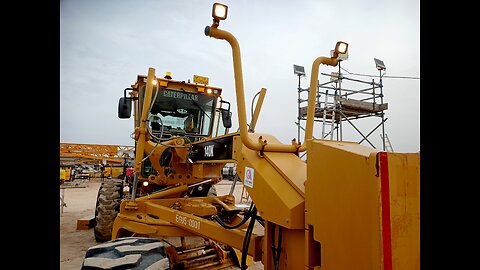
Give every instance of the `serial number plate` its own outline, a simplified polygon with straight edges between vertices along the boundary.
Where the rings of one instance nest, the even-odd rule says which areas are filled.
[[[198,221],[193,219],[191,219],[187,217],[176,214],[176,222],[180,224],[187,225],[192,228],[198,230],[200,230],[200,224],[202,224]]]

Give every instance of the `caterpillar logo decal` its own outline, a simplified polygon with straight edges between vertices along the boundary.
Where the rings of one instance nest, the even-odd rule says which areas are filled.
[[[166,90],[163,92],[163,96],[165,97],[179,99],[189,100],[198,101],[198,95],[197,95],[193,93],[187,93],[175,91]]]

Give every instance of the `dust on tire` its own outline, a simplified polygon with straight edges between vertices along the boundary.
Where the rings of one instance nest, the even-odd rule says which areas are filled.
[[[116,217],[119,212],[120,204],[123,197],[123,185],[121,180],[114,179],[102,183],[100,187],[98,192],[96,205],[95,212],[95,216],[94,237],[97,242],[105,242],[111,240],[112,236],[113,223]]]
[[[165,249],[164,244],[161,240],[153,238],[137,237],[124,237],[109,241],[89,248],[86,252],[84,260],[82,264],[81,270],[102,269],[131,269],[135,270],[146,269],[154,269],[165,270],[170,269],[169,262]]]

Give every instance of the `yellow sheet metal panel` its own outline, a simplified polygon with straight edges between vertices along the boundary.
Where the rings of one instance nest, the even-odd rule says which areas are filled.
[[[65,169],[60,169],[60,180],[65,180],[66,176],[66,174]]]
[[[378,270],[382,269],[381,237],[380,194],[380,179],[376,176],[375,157],[377,151],[355,143],[331,141],[312,141],[308,142],[307,148],[306,215],[306,222],[313,227],[313,234],[314,240],[320,242],[321,258],[321,269],[335,269]]]
[[[105,167],[104,175],[105,177],[118,178],[123,174],[123,167]]]
[[[267,159],[259,156],[257,151],[251,150],[245,147],[239,147],[237,143],[241,143],[240,138],[234,137],[234,152],[241,152],[241,158],[239,158],[237,166],[237,172],[251,198],[253,199],[260,215],[270,221],[290,229],[303,229],[305,220],[304,215],[304,201],[303,194],[301,194],[292,186],[291,182],[285,179],[283,174],[278,171]],[[250,185],[246,178],[246,170],[250,170],[251,180]],[[284,154],[285,158],[289,159],[294,157],[298,159],[294,154]],[[298,168],[299,173],[304,173],[306,164]]]
[[[306,168],[306,163],[293,153],[265,152],[264,156],[277,170],[298,192],[304,196],[305,192]]]
[[[203,169],[204,171],[204,164],[200,163],[201,164],[193,164],[193,177],[200,178],[202,178],[204,174]]]
[[[71,169],[69,168],[65,168],[65,180],[68,180],[66,181],[70,180],[71,173]]]
[[[419,270],[419,262],[420,210],[419,206],[420,194],[420,174],[419,153],[394,153],[380,152],[354,143],[315,140],[308,143],[307,179],[306,186],[306,222],[313,231],[313,239],[321,244],[321,269],[374,269],[385,270],[400,269]]]
[[[296,155],[292,153],[270,152],[264,152],[264,156],[270,163],[298,192],[304,196],[305,191],[306,169],[306,165],[305,161],[301,159]],[[266,140],[268,144],[282,144],[277,138],[270,134],[252,133],[248,134],[251,140],[256,141],[260,136],[264,140]]]
[[[403,154],[397,153],[387,153],[388,161],[390,192],[391,235],[392,257],[392,269],[420,269],[420,172],[420,153]]]
[[[280,255],[280,265],[285,265],[285,269],[303,269],[304,262],[305,252],[302,247],[304,247],[305,235],[304,230],[283,230],[282,235],[282,251]],[[278,238],[275,242],[275,244],[278,244]]]
[[[281,239],[281,250],[279,258],[279,269],[304,269],[304,252],[303,248],[305,240],[305,232],[303,229],[299,230],[281,228],[282,232]],[[266,221],[264,240],[263,238],[263,256],[262,261],[264,268],[262,269],[275,269],[273,259],[274,255],[272,249],[272,244],[274,243],[275,248],[278,248],[279,238],[279,231],[280,227]]]

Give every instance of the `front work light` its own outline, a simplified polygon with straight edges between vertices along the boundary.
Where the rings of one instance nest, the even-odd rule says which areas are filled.
[[[339,55],[340,54],[346,54],[348,50],[348,43],[340,41],[338,42],[337,42],[335,47],[334,56],[336,59]]]
[[[223,4],[218,3],[214,3],[212,11],[212,17],[213,17],[215,21],[224,20],[225,20],[227,16],[228,6]]]

